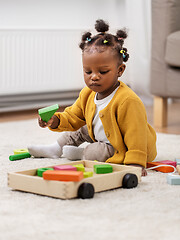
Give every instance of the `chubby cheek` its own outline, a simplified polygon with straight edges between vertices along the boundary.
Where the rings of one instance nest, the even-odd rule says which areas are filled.
[[[88,77],[84,74],[84,82],[86,83],[87,87],[90,81]]]

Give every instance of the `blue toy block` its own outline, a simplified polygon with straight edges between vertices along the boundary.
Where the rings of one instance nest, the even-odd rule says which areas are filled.
[[[180,175],[174,174],[168,174],[167,177],[167,183],[171,185],[180,185]]]
[[[177,166],[178,165],[180,165],[180,159],[176,159]]]

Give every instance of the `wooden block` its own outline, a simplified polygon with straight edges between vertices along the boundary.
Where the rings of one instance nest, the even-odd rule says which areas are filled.
[[[153,170],[162,172],[167,173],[173,172],[174,170],[174,168],[169,166],[162,166],[160,167],[159,167],[155,169],[153,169]],[[147,162],[147,169],[152,167],[162,165],[162,163],[154,162]]]
[[[62,165],[60,166],[55,166],[53,167],[55,171],[56,170],[64,170],[73,171],[77,171],[77,168],[72,166],[73,165]]]
[[[177,165],[176,168],[180,176],[180,165]]]
[[[172,174],[168,174],[167,177],[167,183],[173,185],[180,185],[180,175]]]
[[[48,180],[65,181],[70,181],[77,182],[83,179],[83,172],[74,171],[70,171],[62,170],[64,171],[58,170],[48,170],[43,173],[43,179]]]
[[[48,170],[55,170],[52,168],[40,168],[38,169],[37,170],[37,175],[40,177],[42,177],[44,172]]]
[[[160,161],[155,162],[158,163],[156,162],[163,164],[171,165],[175,167],[176,167],[177,164],[176,161],[164,160]]]
[[[113,172],[113,169],[111,165],[107,164],[103,164],[99,165],[94,165],[94,171],[98,174],[102,174],[109,173]]]
[[[83,172],[84,179],[85,178],[92,177],[93,176],[93,172]]]
[[[12,161],[21,160],[22,159],[29,158],[32,156],[28,153],[30,152],[25,152],[27,153],[24,153],[12,155],[9,156],[9,160]]]
[[[72,166],[76,167],[77,171],[80,171],[85,172],[85,168],[83,164],[77,164]]]
[[[59,108],[58,104],[56,104],[54,105],[40,109],[39,108],[38,113],[43,121],[48,122],[53,115]]]

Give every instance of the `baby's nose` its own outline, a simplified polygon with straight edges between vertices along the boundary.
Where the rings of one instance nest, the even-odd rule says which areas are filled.
[[[100,79],[99,78],[98,74],[94,73],[93,75],[92,73],[91,80],[95,81]]]

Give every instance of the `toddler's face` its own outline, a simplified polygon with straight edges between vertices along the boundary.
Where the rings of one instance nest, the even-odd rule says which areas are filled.
[[[87,86],[92,90],[99,93],[101,97],[102,98],[103,98],[109,95],[114,89],[118,82],[118,77],[120,77],[124,71],[125,69],[125,65],[123,64],[119,64],[119,62],[116,55],[109,49],[107,49],[104,51],[99,52],[97,49],[93,48],[89,50],[91,51],[84,51],[82,57],[83,63],[84,79]]]

